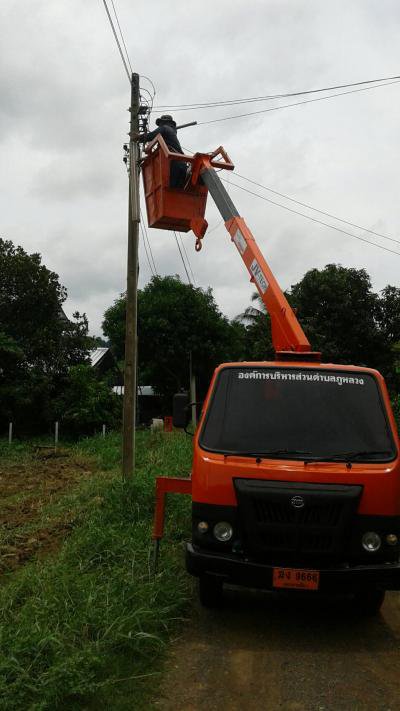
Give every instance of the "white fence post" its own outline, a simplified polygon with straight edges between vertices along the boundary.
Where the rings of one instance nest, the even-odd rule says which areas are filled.
[[[106,426],[104,423],[102,426],[102,434],[103,438],[105,438],[106,430]]]
[[[57,420],[55,423],[55,448],[54,446],[56,452],[57,448],[59,437],[59,423]]]
[[[13,423],[11,422],[9,422],[9,434],[8,439],[10,445],[12,443],[13,433]]]

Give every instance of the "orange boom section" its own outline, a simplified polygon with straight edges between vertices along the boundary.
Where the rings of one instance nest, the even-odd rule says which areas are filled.
[[[195,250],[199,251],[208,225],[204,217],[208,192],[210,192],[224,220],[226,228],[231,237],[267,310],[271,317],[272,336],[275,350],[278,356],[290,358],[291,354],[301,352],[306,360],[319,361],[320,353],[311,351],[310,344],[301,327],[293,311],[256,243],[255,239],[245,221],[239,214],[217,173],[215,168],[233,170],[234,166],[223,147],[220,147],[211,153],[197,153],[193,156],[170,152],[162,136],[157,136],[146,148],[147,155],[142,166],[147,211],[149,227],[186,232],[192,230],[197,238]],[[183,161],[189,165],[190,169],[185,189],[169,188],[171,161]]]

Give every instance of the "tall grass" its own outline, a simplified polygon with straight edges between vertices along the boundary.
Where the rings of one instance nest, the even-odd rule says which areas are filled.
[[[80,451],[97,459],[101,471],[63,500],[63,506],[79,510],[78,524],[56,556],[29,565],[7,579],[0,593],[0,611],[2,622],[0,633],[0,708],[10,710],[73,709],[107,707],[115,709],[147,708],[148,680],[154,686],[165,642],[184,611],[190,592],[189,582],[184,571],[181,543],[189,517],[189,502],[186,497],[171,497],[168,507],[168,533],[163,546],[159,573],[154,577],[151,567],[151,528],[154,500],[154,477],[159,473],[184,474],[188,472],[190,460],[190,442],[179,434],[152,436],[142,432],[138,439],[138,469],[133,483],[123,484],[117,466],[120,454],[119,437],[95,438],[83,442]]]

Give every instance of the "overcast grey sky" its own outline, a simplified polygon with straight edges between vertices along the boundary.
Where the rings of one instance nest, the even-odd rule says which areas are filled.
[[[127,178],[121,155],[128,128],[129,86],[101,0],[31,0],[27,2],[2,0],[0,11],[0,47],[1,235],[31,252],[40,251],[45,265],[57,272],[69,295],[64,309],[69,316],[75,309],[87,312],[92,332],[99,334],[103,312],[125,288],[126,258]],[[259,0],[145,1],[114,0],[134,70],[153,79],[157,92],[154,104],[173,105],[303,90],[400,74],[399,45],[400,3],[396,0]],[[316,207],[400,240],[400,218],[398,164],[400,141],[400,83],[385,87],[259,115],[186,129],[181,135],[181,144],[193,150],[211,150],[223,143],[240,174]],[[332,262],[368,270],[377,291],[389,283],[399,287],[400,257],[313,223],[231,187],[231,195],[284,289],[299,280],[308,269]],[[221,310],[231,318],[248,306],[253,290],[237,252],[222,225],[205,238],[202,253],[195,254],[193,234],[183,236],[198,286],[211,286]],[[149,230],[158,273],[185,276],[172,232]],[[201,121],[268,107],[268,103],[176,113],[176,119]],[[400,245],[347,227],[352,232],[400,253]],[[151,276],[142,248],[139,283],[143,286]],[[219,216],[210,203],[206,214],[211,228],[218,224]]]

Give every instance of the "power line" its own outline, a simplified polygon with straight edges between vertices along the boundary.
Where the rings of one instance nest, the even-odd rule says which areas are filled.
[[[186,259],[191,275],[192,275],[193,282],[194,286],[196,281],[194,275],[190,261],[185,247],[183,239],[181,233],[178,232],[178,237],[179,235],[180,240]]]
[[[400,253],[378,244],[365,239],[359,236],[310,216],[270,199],[262,196],[235,183],[231,182],[231,185],[244,191],[260,199],[298,215],[336,231],[354,238],[358,240],[386,251],[400,256]]]
[[[154,84],[152,80],[148,76],[144,75],[140,75],[140,77],[146,79],[151,85],[153,89],[153,97],[155,97],[156,93],[156,89]]]
[[[331,86],[316,89],[293,92],[288,92],[270,95],[256,96],[245,98],[234,99],[208,102],[198,102],[190,104],[166,105],[157,105],[154,109],[171,109],[179,111],[215,107],[219,107],[240,104],[257,102],[269,100],[273,100],[279,98],[285,98],[341,89],[374,83],[383,82],[400,79],[400,74],[393,76],[382,78]]]
[[[377,85],[334,94],[327,96],[296,102],[271,108],[224,117],[202,122],[198,122],[196,126],[206,125],[218,122],[256,115],[279,110],[291,107],[299,106],[299,105],[322,101],[350,94],[366,91],[399,83],[400,79],[395,81],[389,82],[383,84]]]
[[[146,244],[144,232],[142,223],[141,221],[140,226],[142,234],[144,248],[145,250],[146,256],[150,271],[154,277],[155,275],[151,262],[150,261],[150,260]]]
[[[297,204],[348,225],[369,233],[383,239],[400,244],[400,240],[393,238],[350,221],[323,210],[316,208],[309,204],[300,201],[248,178],[236,172],[235,171],[234,175],[250,183]],[[207,235],[208,235],[219,227],[224,221],[224,220],[218,222],[215,226],[207,231]],[[228,191],[229,193],[230,177],[226,179],[222,179],[228,186]],[[189,154],[194,154],[193,150],[186,148],[183,149]],[[241,187],[233,183],[231,184],[237,187]]]
[[[384,235],[368,228],[364,227],[345,219],[338,217],[333,214],[314,207],[312,205],[302,202],[282,193],[243,176],[235,172],[236,176],[250,183],[288,200],[289,201],[307,208],[325,216],[329,217],[348,225],[386,240],[400,244],[400,240]]]
[[[142,210],[140,210],[140,215],[141,221],[140,223],[142,231],[144,241],[144,245],[147,238],[147,245],[151,258],[151,260],[153,264],[154,272],[150,264],[150,268],[153,274],[153,275],[157,275],[158,273],[151,246],[150,240],[148,236],[147,230],[144,223]]]
[[[118,26],[121,38],[124,46],[126,57],[127,58],[131,74],[133,74],[133,70],[131,64],[129,54],[126,45],[124,37],[120,24],[117,12],[115,7],[114,0],[111,0],[115,16]]]
[[[109,11],[106,0],[103,0],[103,3],[113,32],[115,40],[117,44],[120,55],[126,72],[130,84],[131,82],[131,76],[124,56],[122,50],[115,28],[114,24]]]
[[[151,258],[154,268],[155,275],[158,275],[158,270],[155,261],[153,253],[151,246],[151,242],[145,225],[143,222],[144,226],[144,229]],[[143,220],[143,216],[141,219]]]
[[[216,223],[211,229],[207,230],[207,236],[216,230],[225,222],[224,219],[222,219]]]
[[[175,239],[180,255],[186,274],[188,281],[188,282],[191,286],[191,280],[185,263],[183,257],[181,249],[179,245],[178,239],[177,236],[175,229],[174,232]]]
[[[250,183],[295,203],[343,223],[369,233],[378,237],[395,243],[400,244],[400,240],[388,236],[357,224],[328,212],[321,210],[310,205],[297,200],[289,196],[250,179],[242,175],[235,172],[236,176]],[[314,218],[303,213],[292,210],[288,207],[267,199],[232,182],[228,179],[220,179],[228,185],[232,185],[249,193],[283,208],[302,216],[315,222],[320,222]],[[361,238],[321,221],[323,225],[344,233],[361,240]],[[208,235],[215,231],[225,220],[221,220],[214,227],[207,231]],[[387,249],[367,240],[362,240],[372,245]],[[193,154],[192,149],[184,148],[186,152]]]

